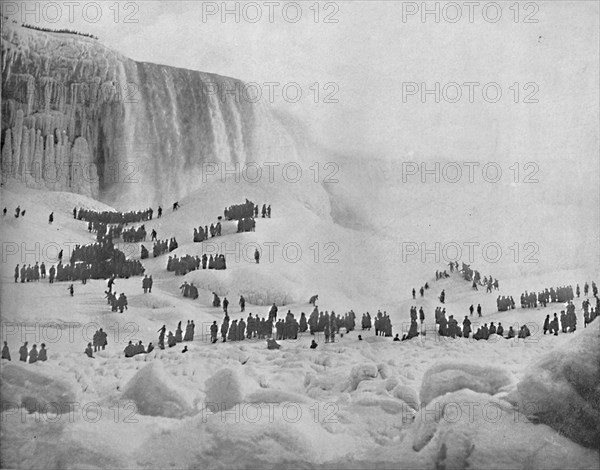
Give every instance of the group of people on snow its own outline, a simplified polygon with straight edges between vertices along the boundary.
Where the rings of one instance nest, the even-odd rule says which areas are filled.
[[[198,298],[199,294],[197,287],[192,283],[187,283],[189,282],[185,281],[184,282],[180,287],[181,292],[182,290],[182,295],[187,298],[191,298],[194,300]]]
[[[119,211],[104,211],[100,212],[81,208],[78,211],[76,206],[73,210],[73,218],[90,222],[100,222],[106,224],[125,224],[151,220],[152,220],[154,210],[151,208],[141,211],[117,212]],[[162,216],[162,209],[159,205],[158,212],[158,217]]]
[[[221,236],[222,232],[222,226],[220,221],[215,224],[211,223],[210,227],[208,226],[199,226],[198,229],[194,228],[193,241],[196,242],[202,242],[208,239],[210,233],[210,238]]]
[[[15,210],[14,216],[15,218],[24,217],[26,211],[25,210],[21,210],[20,206],[17,206],[17,207]],[[3,212],[3,217],[7,215],[7,207],[4,207]]]
[[[152,291],[153,280],[152,275],[148,276],[146,274],[142,281],[142,286],[144,293],[151,293]]]
[[[221,270],[226,269],[226,260],[224,255],[215,254],[215,256],[203,254],[202,257],[189,255],[178,257],[176,255],[172,257],[170,256],[167,262],[167,271],[173,272],[177,275],[184,275],[189,272],[197,270],[201,268],[204,269],[210,269]]]
[[[167,347],[174,347],[177,343],[193,341],[195,332],[195,325],[193,320],[188,320],[187,322],[185,334],[182,329],[182,322],[179,321],[174,335],[172,331],[167,332],[166,325],[163,325],[157,332],[159,333],[158,342],[159,349],[165,349],[165,336],[167,340]]]
[[[34,363],[38,361],[42,361],[42,362],[47,360],[47,351],[45,343],[42,343],[39,351],[36,344],[33,345],[31,349],[28,349],[28,343],[26,340],[23,345],[19,349],[19,360],[23,362]],[[11,361],[10,351],[8,346],[7,341],[4,341],[1,358],[6,360]]]
[[[510,309],[515,309],[516,307],[514,300],[512,296],[498,296],[497,301],[497,307],[498,311],[506,311]]]
[[[225,220],[236,220],[257,218],[259,214],[259,206],[254,204],[253,202],[246,199],[245,204],[233,205],[228,208],[225,208],[224,213]],[[263,204],[261,212],[263,218],[271,218],[271,206],[269,205]]]
[[[111,306],[111,311],[114,312],[118,311],[122,314],[128,307],[128,301],[126,295],[122,292],[117,298],[116,292],[114,293],[108,290],[105,293],[105,297],[107,300],[107,304]]]

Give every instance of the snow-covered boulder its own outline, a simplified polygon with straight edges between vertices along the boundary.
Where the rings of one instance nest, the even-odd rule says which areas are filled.
[[[206,401],[213,408],[221,411],[233,408],[243,401],[243,394],[241,382],[237,374],[233,369],[225,368],[218,371],[206,381],[205,385]]]
[[[360,382],[367,380],[371,380],[377,377],[379,373],[377,366],[374,364],[361,364],[363,365],[358,365],[352,368],[349,379],[349,390],[351,391],[356,390]]]
[[[69,413],[71,405],[77,401],[76,384],[69,383],[67,379],[52,375],[51,369],[41,364],[23,364],[3,364],[1,370],[0,402],[3,410],[15,410],[21,407],[30,412],[34,412],[58,414]]]
[[[412,436],[412,450],[418,453],[422,461],[432,462],[428,468],[447,469],[484,468],[503,469],[526,468],[541,468],[550,469],[573,468],[589,469],[597,468],[598,452],[580,446],[566,438],[547,426],[540,426],[532,423],[509,403],[487,394],[478,393],[466,389],[436,397],[416,415],[415,425],[411,428]]]
[[[141,415],[158,416],[173,418],[180,418],[194,414],[193,404],[178,392],[177,386],[173,383],[175,378],[166,372],[161,362],[157,361],[150,363],[138,371],[125,386],[123,396],[124,400],[130,400],[135,403],[137,410]]]
[[[420,407],[418,394],[412,387],[405,385],[399,384],[390,392],[392,396],[401,400],[408,404],[412,408],[415,410],[419,410]]]
[[[436,397],[452,392],[463,389],[469,389],[474,391],[493,395],[497,393],[504,387],[511,383],[511,379],[508,373],[502,369],[493,366],[465,363],[445,363],[435,365],[426,371],[423,379],[420,391],[421,404],[426,404]]]
[[[600,441],[600,333],[599,322],[597,321],[585,330],[580,332],[562,349],[553,351],[531,366],[517,386],[521,410],[528,415],[551,427],[576,442],[587,447],[597,448]]]

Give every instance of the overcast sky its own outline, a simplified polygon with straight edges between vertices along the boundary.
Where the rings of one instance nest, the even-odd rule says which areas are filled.
[[[452,160],[538,158],[561,161],[572,156],[597,161],[598,137],[598,105],[599,9],[597,1],[518,3],[518,19],[514,2],[482,2],[472,10],[472,23],[468,4],[428,3],[430,9],[440,8],[439,23],[433,13],[423,19],[420,12],[408,16],[412,8],[420,8],[422,2],[369,1],[301,2],[301,18],[293,24],[298,10],[289,2],[237,3],[239,24],[233,14],[221,17],[223,2],[179,1],[119,2],[117,19],[115,1],[101,2],[101,18],[95,23],[83,19],[83,6],[89,19],[96,17],[96,8],[83,1],[74,6],[73,24],[69,22],[68,5],[59,1],[61,16],[54,24],[45,20],[56,17],[56,9],[47,2],[24,2],[41,5],[38,19],[30,14],[25,22],[53,27],[67,27],[99,36],[100,41],[131,58],[236,77],[249,82],[300,83],[303,96],[298,104],[286,103],[279,86],[274,103],[300,115],[311,125],[318,140],[341,151],[396,158],[443,156]],[[419,91],[414,95],[404,95],[411,83],[446,86],[447,98],[455,99],[457,89],[448,83],[459,83],[462,96],[456,103],[436,102],[431,94],[423,104]],[[499,88],[503,97],[496,103],[490,103],[482,95],[483,85],[490,83],[487,99],[491,100]],[[469,87],[464,82],[474,82],[474,103],[469,102]],[[314,101],[314,83],[319,83],[319,104]],[[327,95],[338,103],[323,103]],[[227,7],[233,11],[237,4],[231,1]],[[261,19],[251,23],[260,9]],[[23,2],[10,2],[23,9]],[[272,7],[274,22],[268,17]],[[314,10],[320,11],[317,23]],[[525,104],[526,99],[539,101]]]

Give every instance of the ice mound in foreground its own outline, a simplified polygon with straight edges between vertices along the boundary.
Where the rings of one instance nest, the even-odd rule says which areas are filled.
[[[0,401],[3,410],[15,409],[22,406],[29,412],[36,412],[58,414],[69,413],[71,404],[76,402],[77,395],[75,385],[50,374],[42,364],[2,364]]]
[[[511,379],[507,372],[499,368],[492,366],[467,363],[444,363],[435,365],[425,372],[420,391],[420,399],[423,404],[427,404],[433,399],[444,394],[464,389],[469,389],[474,391],[493,395],[497,393],[504,387],[511,383]]]
[[[195,409],[177,390],[172,384],[173,378],[165,370],[162,362],[151,362],[136,373],[126,385],[124,391],[123,398],[133,401],[137,407],[137,411],[142,415],[157,416],[172,418],[179,418],[190,415],[195,413]]]
[[[434,399],[417,417],[412,437],[412,449],[423,459],[424,467],[449,470],[471,468],[483,469],[488,468],[498,469],[533,468],[555,469],[570,468],[597,468],[597,453],[591,450],[587,450],[557,434],[549,427],[535,425],[505,401],[497,399],[488,394],[478,393],[468,390],[460,390]]]
[[[215,410],[223,411],[232,408],[242,402],[243,397],[242,386],[239,378],[235,371],[229,368],[225,368],[218,371],[206,381],[206,402]]]
[[[518,397],[524,413],[550,426],[563,435],[584,446],[597,449],[600,442],[600,322],[597,320],[581,332],[562,348],[551,352],[529,368],[522,380],[518,384]]]

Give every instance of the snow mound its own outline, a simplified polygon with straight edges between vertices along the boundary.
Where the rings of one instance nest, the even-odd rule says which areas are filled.
[[[486,393],[493,395],[497,393],[504,387],[511,383],[511,379],[507,372],[502,369],[493,366],[465,363],[446,363],[435,365],[426,371],[421,386],[420,393],[421,403],[426,404],[436,397],[452,392],[463,389],[469,389],[477,392]]]
[[[532,463],[536,462],[536,468],[558,469],[563,468],[597,468],[597,453],[581,447],[558,434],[549,427],[535,425],[506,402],[495,398],[488,394],[478,393],[465,389],[436,398],[417,414],[413,431],[412,449],[435,464],[431,467],[449,469],[480,468],[509,469],[518,468],[532,468]],[[499,445],[511,451],[499,451]]]
[[[377,365],[373,364],[361,364],[353,367],[350,373],[349,380],[349,390],[353,391],[357,389],[360,382],[373,379],[378,377],[379,371]]]
[[[391,395],[405,402],[409,406],[415,410],[419,410],[419,398],[417,392],[412,387],[400,384],[391,391]]]
[[[304,384],[308,396],[315,399],[331,397],[339,393],[347,387],[347,378],[341,374],[323,374],[317,375],[314,373],[307,373],[305,377]]]
[[[65,380],[52,376],[40,370],[42,367],[35,367],[39,364],[7,364],[2,366],[1,373],[2,381],[0,389],[0,402],[3,410],[16,409],[21,406],[30,412],[36,412],[58,414],[69,413],[70,405],[76,401],[77,393],[74,385],[70,384]]]
[[[216,409],[221,411],[230,409],[243,401],[242,384],[236,372],[230,368],[226,368],[218,371],[205,382],[206,402],[211,404]]]
[[[563,435],[586,447],[597,448],[600,441],[600,360],[600,322],[596,321],[589,327],[581,332],[564,347],[558,350],[552,351],[531,367],[517,386],[521,407],[526,414],[553,428]]]
[[[173,385],[173,377],[168,374],[161,362],[155,361],[150,363],[138,371],[130,380],[125,387],[123,397],[134,402],[140,415],[159,416],[171,418],[181,418],[195,413],[195,411],[192,406],[177,390]]]

